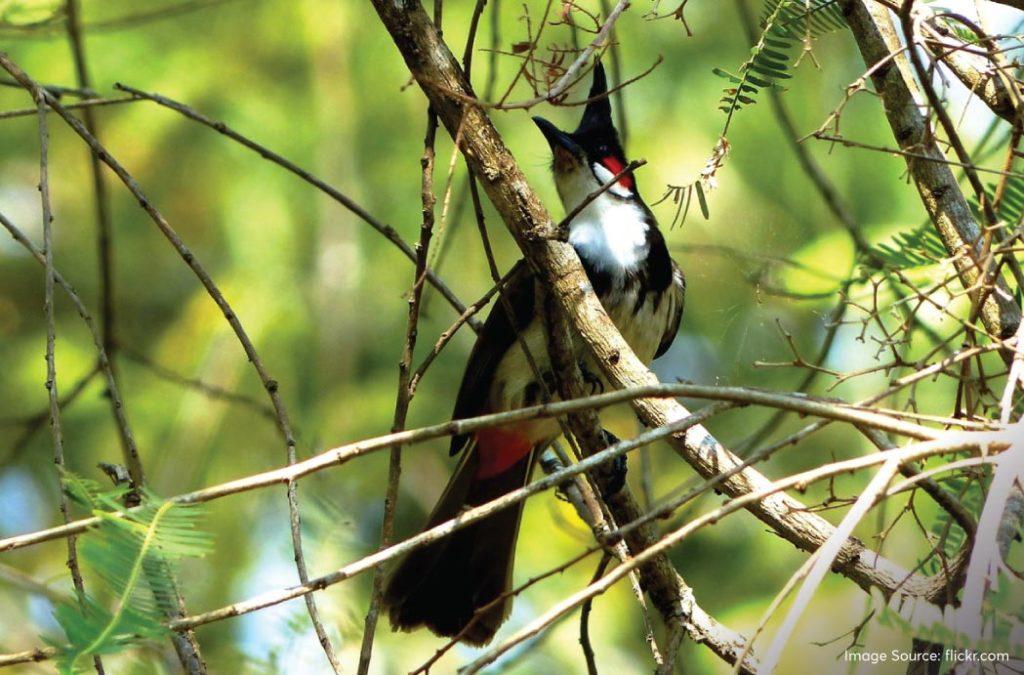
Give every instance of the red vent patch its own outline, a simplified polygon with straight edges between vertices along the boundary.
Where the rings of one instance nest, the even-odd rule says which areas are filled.
[[[529,439],[513,431],[500,428],[493,428],[476,431],[477,451],[479,458],[475,476],[477,480],[490,478],[505,472],[511,468],[530,453],[533,444]]]

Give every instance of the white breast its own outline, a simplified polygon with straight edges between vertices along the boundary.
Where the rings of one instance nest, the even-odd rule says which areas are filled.
[[[635,270],[643,261],[647,253],[647,231],[646,214],[636,203],[619,198],[613,194],[604,193],[589,203],[569,224],[569,240],[580,256],[585,258],[593,267],[610,274],[617,275]],[[565,174],[556,175],[556,184],[565,209],[571,211],[601,185],[589,169],[582,166],[575,171]]]
[[[625,273],[636,269],[644,260],[647,254],[647,224],[642,210],[634,204],[603,196],[594,201],[570,224],[569,240],[580,256],[586,258],[595,268],[611,273]]]

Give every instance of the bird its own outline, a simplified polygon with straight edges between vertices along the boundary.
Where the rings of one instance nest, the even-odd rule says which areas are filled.
[[[686,283],[682,270],[671,258],[652,211],[642,199],[613,122],[604,68],[598,60],[593,70],[593,81],[581,121],[573,132],[564,132],[543,117],[532,117],[551,149],[554,182],[566,214],[577,212],[567,226],[569,243],[574,247],[593,290],[633,351],[646,364],[667,351],[678,332],[684,307]],[[518,502],[404,555],[388,576],[382,597],[393,630],[411,631],[424,626],[438,636],[478,646],[489,643],[510,613],[513,563],[524,502]],[[521,260],[503,289],[504,301],[495,303],[473,347],[457,395],[452,418],[459,419],[535,405],[555,389],[542,308],[535,305],[535,274]],[[560,427],[554,419],[535,419],[451,437],[450,455],[462,454],[457,467],[427,521],[425,530],[526,485],[538,453],[560,435]],[[609,387],[596,365],[583,358],[579,365],[594,394]]]

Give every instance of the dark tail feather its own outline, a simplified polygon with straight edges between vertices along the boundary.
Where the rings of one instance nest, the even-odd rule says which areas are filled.
[[[488,643],[510,613],[511,597],[506,598],[474,618],[476,611],[510,590],[516,542],[523,506],[520,502],[463,528],[444,538],[407,554],[390,575],[383,597],[393,629],[408,631],[424,625],[439,636],[454,637],[469,625],[460,641],[478,645]],[[465,508],[482,504],[525,485],[532,465],[533,452],[502,473],[485,479],[476,479],[476,448],[466,448],[463,459],[430,517],[426,529],[452,518]]]

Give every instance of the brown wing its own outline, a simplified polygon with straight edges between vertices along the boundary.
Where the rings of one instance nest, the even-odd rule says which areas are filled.
[[[678,332],[684,310],[686,285],[684,273],[673,259],[672,264],[672,283],[666,292],[670,294],[664,301],[670,301],[670,314],[661,341],[655,354],[655,358],[662,356],[671,346]]]
[[[495,371],[500,361],[510,347],[515,343],[517,333],[524,330],[533,318],[535,298],[534,277],[525,261],[520,261],[507,283],[504,291],[511,313],[506,310],[506,305],[500,298],[495,301],[473,348],[457,396],[452,419],[462,419],[485,413],[488,394]],[[467,435],[459,435],[452,438],[450,449],[452,455],[458,453],[466,443]]]

